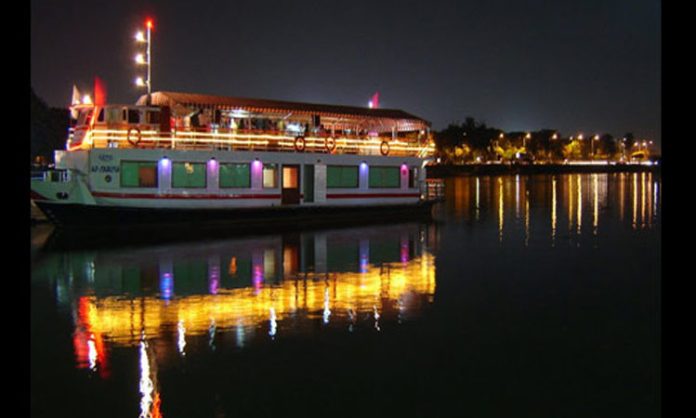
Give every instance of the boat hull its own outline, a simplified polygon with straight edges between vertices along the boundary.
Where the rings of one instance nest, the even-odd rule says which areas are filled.
[[[170,208],[142,208],[64,203],[45,201],[36,201],[37,205],[56,226],[66,228],[84,228],[134,226],[146,227],[179,226],[214,227],[219,226],[245,228],[251,227],[294,224],[305,225],[388,220],[405,220],[431,218],[433,202],[427,201],[408,204],[339,206],[317,205],[295,205],[260,208],[194,209]]]

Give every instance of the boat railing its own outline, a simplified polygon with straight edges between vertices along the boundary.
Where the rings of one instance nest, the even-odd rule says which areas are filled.
[[[428,201],[444,201],[445,197],[445,184],[443,179],[427,179],[424,183],[423,191],[422,195],[422,199]]]
[[[47,170],[32,170],[31,173],[30,178],[32,181],[55,182],[66,182],[70,181],[70,175],[68,170],[60,169],[49,169]]]
[[[314,134],[307,136],[280,131],[196,129],[174,130],[164,133],[156,130],[132,128],[128,129],[98,129],[90,130],[80,144],[73,144],[72,148],[146,148],[166,148],[188,150],[207,150],[214,149],[234,151],[262,151],[327,153],[426,157],[434,153],[434,145],[425,140],[418,142],[401,138],[395,139],[375,136],[339,135],[332,136],[330,132]],[[69,138],[72,142],[73,135]]]

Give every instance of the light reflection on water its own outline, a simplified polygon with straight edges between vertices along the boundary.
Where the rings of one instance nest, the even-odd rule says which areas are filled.
[[[495,330],[500,318],[506,318],[505,297],[505,277],[519,277],[519,266],[529,265],[529,282],[544,274],[543,264],[554,270],[554,283],[563,282],[565,264],[589,248],[593,257],[604,254],[616,257],[612,240],[617,236],[631,253],[630,239],[659,227],[661,179],[651,173],[620,173],[541,176],[487,176],[446,179],[446,201],[435,208],[437,223],[389,225],[269,235],[214,241],[120,249],[44,253],[32,266],[32,282],[50,287],[55,306],[46,307],[71,320],[72,365],[95,380],[105,382],[123,379],[122,370],[127,363],[139,376],[128,381],[139,401],[131,406],[143,416],[161,416],[178,392],[166,385],[163,373],[174,371],[185,376],[185,365],[216,355],[248,353],[291,340],[302,340],[306,347],[325,337],[371,335],[407,354],[412,341],[395,337],[408,324],[425,323],[430,332],[421,334],[428,345],[447,335],[459,350],[486,338],[486,332],[474,333],[477,315],[497,318],[487,324]],[[588,276],[618,274],[633,265],[625,262],[615,270],[600,263],[590,265]],[[463,344],[451,338],[463,321],[471,321]],[[427,316],[440,308],[439,317]],[[213,387],[225,381],[211,381]],[[544,287],[530,291],[543,293]]]
[[[531,237],[539,238],[539,229],[548,230],[548,242],[552,247],[557,244],[559,225],[567,225],[567,236],[578,239],[574,241],[578,246],[580,237],[595,236],[603,233],[603,218],[612,220],[607,224],[613,224],[616,216],[623,223],[627,206],[631,214],[630,227],[635,230],[649,229],[655,226],[659,215],[659,179],[652,172],[637,173],[604,173],[559,175],[463,177],[447,179],[446,186],[448,198],[440,212],[447,220],[462,220],[479,222],[494,209],[497,220],[497,235],[500,245],[513,236],[513,232],[522,231],[522,244],[527,247]]]
[[[141,367],[145,362],[148,340],[157,339],[160,350],[177,351],[180,356],[193,355],[188,339],[208,336],[208,346],[213,348],[222,335],[230,331],[236,347],[242,347],[261,330],[273,339],[296,333],[312,332],[312,322],[319,317],[325,326],[335,326],[353,330],[363,316],[371,317],[370,325],[380,331],[379,318],[416,315],[423,304],[432,303],[435,292],[435,263],[428,244],[437,236],[434,226],[412,225],[307,233],[291,237],[275,236],[224,241],[195,247],[184,245],[110,251],[58,254],[43,261],[35,270],[35,275],[45,275],[56,284],[56,303],[71,311],[74,322],[74,348],[77,368],[107,371],[109,350],[113,347],[141,347]],[[75,282],[65,281],[65,277],[77,277]]]

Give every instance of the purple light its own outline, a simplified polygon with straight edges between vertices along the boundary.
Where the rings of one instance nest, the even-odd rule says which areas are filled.
[[[168,300],[170,299],[173,293],[173,278],[171,273],[165,273],[161,275],[160,284],[160,289],[163,299]]]
[[[401,166],[401,170],[402,174],[406,174],[408,172],[408,168],[406,164],[402,164]]]
[[[162,168],[168,168],[169,166],[170,161],[167,157],[163,157],[160,161]]]

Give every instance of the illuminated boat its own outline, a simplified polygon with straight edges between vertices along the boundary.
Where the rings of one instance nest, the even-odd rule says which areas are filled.
[[[168,92],[156,92],[141,97],[135,105],[75,105],[70,110],[76,118],[72,121],[66,150],[55,151],[55,169],[32,177],[32,199],[52,222],[62,226],[137,224],[147,225],[189,222],[216,224],[274,219],[317,219],[329,217],[385,217],[429,213],[433,204],[424,169],[435,151],[429,122],[400,110],[324,105]]]

